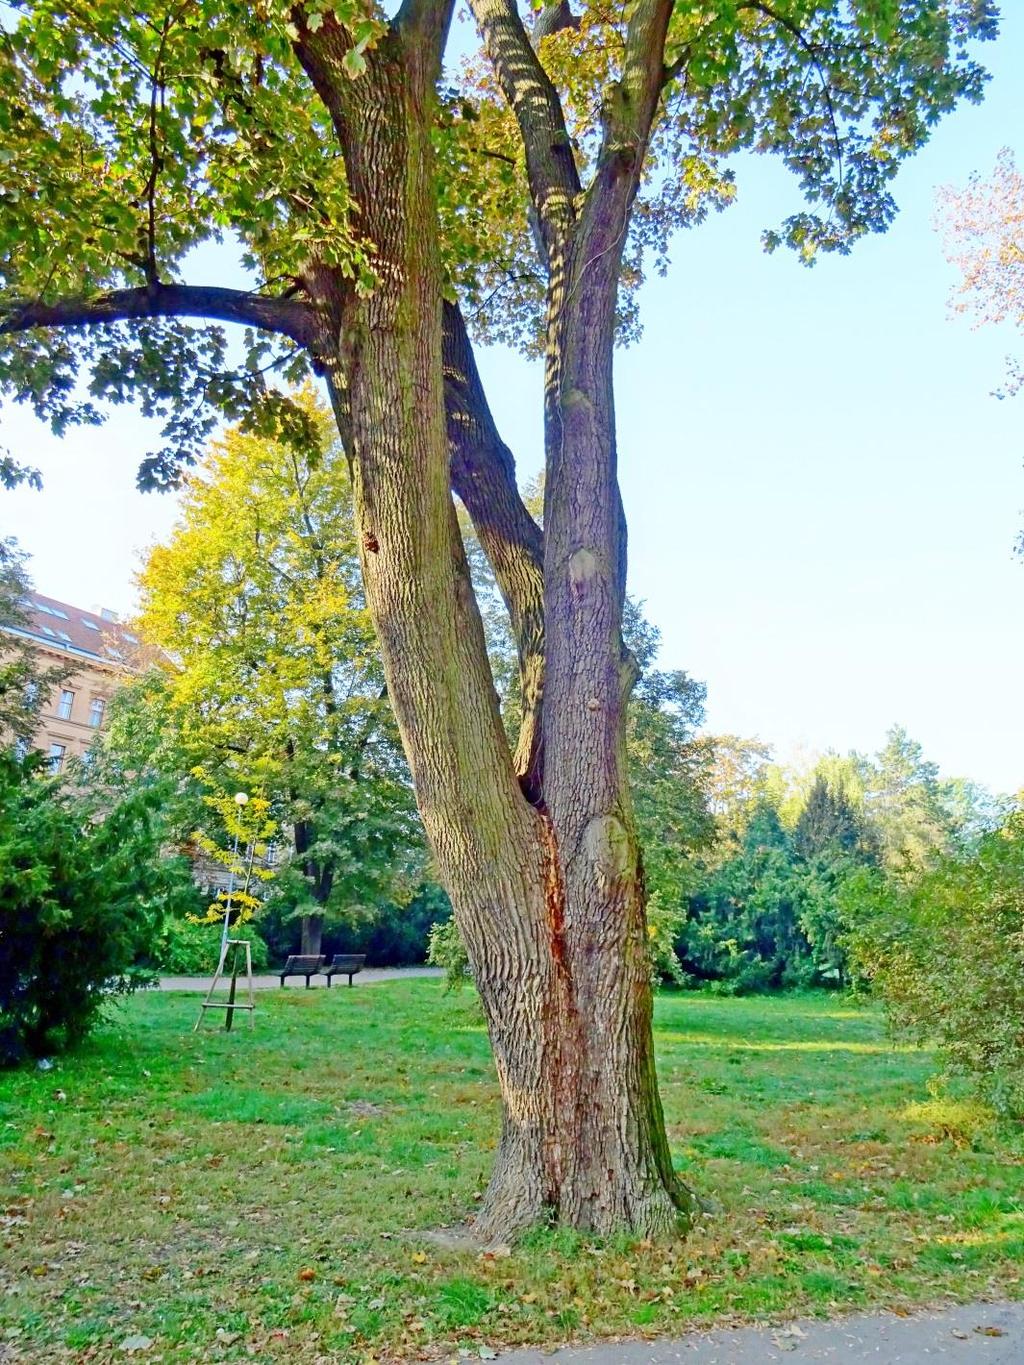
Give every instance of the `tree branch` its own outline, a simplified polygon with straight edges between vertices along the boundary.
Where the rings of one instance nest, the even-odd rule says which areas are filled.
[[[454,7],[454,0],[404,0],[393,22],[393,26],[410,44],[424,49],[430,63],[439,72]]]
[[[522,721],[514,758],[516,772],[528,799],[538,799],[542,781],[541,723],[544,662],[543,555],[542,532],[522,501],[516,482],[513,456],[499,435],[484,392],[463,318],[456,304],[444,304],[443,354],[447,425],[450,445],[452,486],[469,513],[508,610],[517,647],[523,704]]]
[[[534,45],[547,37],[570,28],[578,30],[580,26],[580,18],[573,14],[568,0],[548,0],[537,16],[533,26],[531,35]]]
[[[471,8],[483,39],[485,49],[507,102],[517,121],[524,146],[531,197],[539,220],[543,240],[550,262],[561,253],[568,230],[575,218],[575,202],[582,189],[559,95],[539,60],[513,0],[470,0]]]
[[[0,301],[0,335],[17,333],[38,328],[71,328],[161,317],[186,317],[239,323],[286,336],[307,349],[312,349],[316,333],[314,310],[304,302],[231,289],[171,283],[63,298],[53,302],[33,301]]]
[[[752,10],[761,14],[789,32],[804,49],[810,58],[821,88],[836,151],[837,179],[841,182],[843,175],[843,148],[829,82],[818,55],[820,48],[809,40],[797,23],[780,13],[764,0],[748,0],[738,6],[738,10]]]
[[[571,289],[578,289],[584,274],[603,262],[609,280],[618,278],[622,249],[628,230],[633,201],[639,184],[653,121],[665,79],[664,55],[667,30],[675,0],[636,0],[628,21],[621,79],[607,89],[603,111],[603,134],[596,174],[588,189],[581,215],[578,262]]]

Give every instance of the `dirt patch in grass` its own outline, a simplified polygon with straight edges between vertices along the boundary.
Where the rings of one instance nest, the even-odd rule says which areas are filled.
[[[920,1108],[932,1068],[928,1054],[889,1048],[879,1017],[830,998],[731,1000],[672,994],[657,1002],[659,1068],[677,1165],[718,1210],[685,1241],[669,1247],[589,1239],[541,1228],[515,1248],[486,1251],[421,1235],[471,1216],[486,1178],[498,1132],[497,1094],[484,1034],[468,998],[452,1000],[428,979],[357,991],[266,994],[259,999],[256,1031],[193,1033],[195,998],[156,993],[129,1001],[89,1046],[47,1072],[0,1075],[0,1333],[9,1361],[212,1361],[375,1362],[452,1358],[460,1350],[581,1337],[677,1333],[692,1325],[957,1299],[1021,1296],[1024,1259],[1024,1141],[1020,1133],[981,1125],[970,1137],[929,1130]]]

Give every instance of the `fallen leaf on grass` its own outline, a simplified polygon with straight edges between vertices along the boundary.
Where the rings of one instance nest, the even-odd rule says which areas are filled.
[[[298,1277],[300,1281],[308,1282],[316,1279],[316,1270],[312,1268],[307,1267],[301,1269],[298,1273]]]

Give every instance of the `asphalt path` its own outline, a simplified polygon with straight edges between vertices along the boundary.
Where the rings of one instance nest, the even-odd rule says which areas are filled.
[[[649,1342],[624,1342],[550,1351],[524,1350],[494,1356],[503,1365],[769,1365],[774,1361],[794,1365],[822,1362],[833,1365],[963,1365],[1024,1365],[1024,1302],[1007,1303],[975,1303],[905,1316],[890,1314],[863,1315],[831,1321],[803,1320],[776,1327],[727,1329],[692,1333],[678,1339]]]

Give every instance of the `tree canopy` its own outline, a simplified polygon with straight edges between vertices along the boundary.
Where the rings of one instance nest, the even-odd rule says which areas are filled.
[[[318,334],[318,272],[337,271],[358,290],[373,290],[381,264],[365,234],[318,63],[331,48],[356,98],[369,53],[387,38],[388,20],[370,0],[250,7],[220,0],[136,12],[113,0],[94,0],[71,11],[48,3],[19,3],[0,44],[0,129],[4,170],[0,201],[0,384],[61,431],[71,422],[99,421],[103,402],[141,401],[146,412],[165,418],[164,445],[145,459],[139,477],[149,487],[176,481],[182,464],[196,460],[218,412],[234,418],[269,401],[260,373],[269,364],[294,379],[307,365],[329,364]],[[658,105],[623,264],[621,320],[627,324],[645,260],[663,265],[670,233],[728,202],[735,192],[731,156],[742,149],[780,156],[799,181],[807,206],[765,231],[766,246],[788,244],[809,260],[820,250],[846,251],[863,233],[885,229],[895,212],[890,185],[902,159],[922,145],[935,121],[961,98],[979,99],[985,78],[968,45],[996,34],[996,7],[988,0],[731,1],[711,7],[685,0],[657,5],[662,55],[646,7],[549,4],[539,10],[531,36],[541,60],[517,69],[511,54],[527,40],[516,10],[504,0],[477,0],[473,10],[484,51],[446,74],[435,109],[439,229],[448,284],[479,334],[538,342],[552,230],[545,216],[586,213],[612,152],[608,100],[626,97],[646,60],[659,65],[643,82]],[[251,287],[235,289],[186,283],[196,246],[235,240]],[[239,365],[220,323],[253,329]],[[63,328],[95,323],[72,344]],[[87,396],[74,386],[81,371],[91,374]]]

